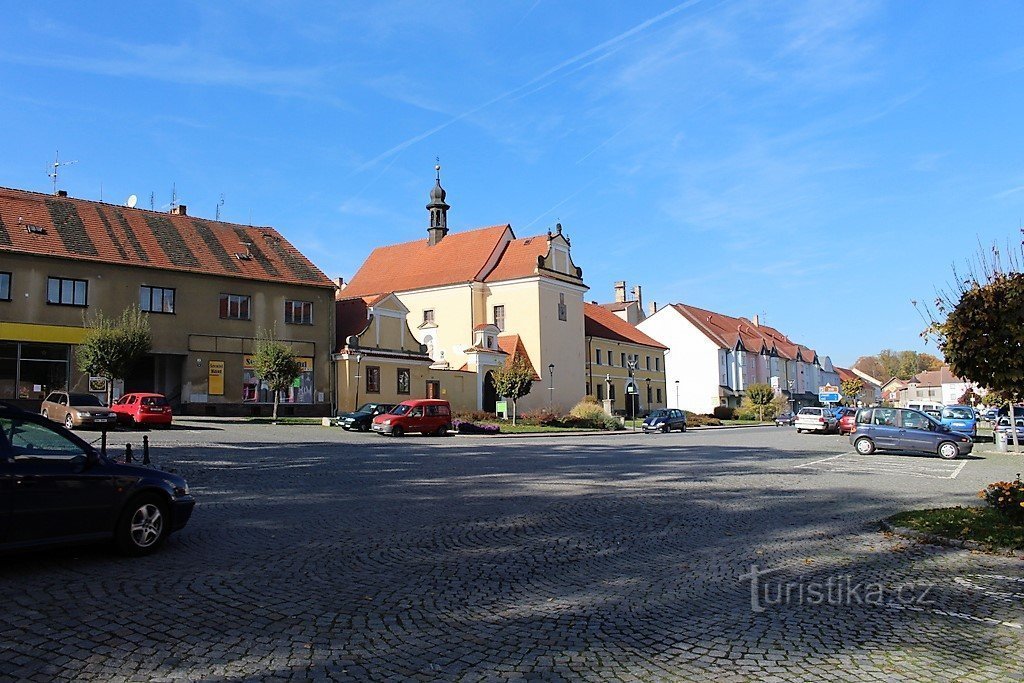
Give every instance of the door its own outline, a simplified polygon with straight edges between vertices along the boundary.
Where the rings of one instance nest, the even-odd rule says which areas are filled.
[[[115,501],[112,476],[106,473],[106,466],[92,458],[81,445],[44,425],[15,418],[0,418],[0,423],[9,444],[8,470],[11,483],[9,529],[7,541],[15,543],[90,536],[112,532],[112,513]]]
[[[933,423],[923,414],[912,410],[902,409],[899,411],[901,427],[899,433],[900,437],[898,447],[903,450],[925,452],[935,452],[937,448],[937,440],[939,435],[933,430]]]
[[[492,371],[488,371],[484,377],[483,387],[482,408],[484,412],[494,413],[496,410],[496,404],[498,396],[493,380]]]
[[[869,432],[877,448],[898,448],[899,434],[900,428],[897,421],[897,409],[891,408],[874,408]]]
[[[436,380],[426,380],[426,398],[431,399],[435,399],[440,398],[440,382]]]

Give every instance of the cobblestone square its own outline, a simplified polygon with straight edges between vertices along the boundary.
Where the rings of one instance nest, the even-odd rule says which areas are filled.
[[[154,556],[130,561],[97,546],[2,558],[0,566],[0,680],[417,680],[428,681],[617,680],[820,681],[825,680],[1024,681],[1024,561],[919,543],[881,533],[877,521],[901,509],[967,503],[986,482],[1013,475],[1014,456],[981,455],[949,465],[934,458],[894,455],[856,456],[844,437],[794,434],[790,429],[756,428],[645,436],[640,434],[503,439],[457,437],[388,439],[324,428],[233,425],[211,421],[151,435],[154,461],[186,474],[199,502],[189,526]],[[112,447],[141,440],[140,434],[117,434]]]

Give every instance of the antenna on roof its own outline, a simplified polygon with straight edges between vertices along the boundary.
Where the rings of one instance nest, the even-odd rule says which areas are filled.
[[[155,211],[155,192],[151,192],[150,199],[150,208]]]
[[[137,195],[133,194],[126,199],[125,206],[129,208],[134,208],[137,204],[138,199]]]
[[[68,166],[77,163],[77,160],[74,160],[62,162],[59,159],[59,150],[57,150],[55,154],[55,159],[51,167],[48,168],[47,175],[51,178],[53,187],[53,194],[57,194],[58,176],[59,167]]]
[[[99,199],[102,204],[103,201],[103,184],[101,180],[100,183],[100,195]]]
[[[221,193],[216,207],[215,216],[215,221],[220,221],[221,212],[221,208],[225,202],[224,194]]]
[[[177,202],[176,183],[172,183],[172,195],[170,204],[169,209],[173,213],[177,206]]]

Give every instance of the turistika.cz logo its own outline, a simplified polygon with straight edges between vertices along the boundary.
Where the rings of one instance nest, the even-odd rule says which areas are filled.
[[[887,587],[881,583],[858,581],[849,574],[831,576],[824,580],[806,580],[802,577],[785,581],[772,579],[768,577],[780,569],[761,569],[756,565],[751,565],[750,571],[740,576],[740,581],[748,581],[750,585],[751,610],[756,613],[783,606],[859,606],[863,605],[880,606],[928,606],[935,602],[929,597],[935,585],[923,583],[908,583]]]

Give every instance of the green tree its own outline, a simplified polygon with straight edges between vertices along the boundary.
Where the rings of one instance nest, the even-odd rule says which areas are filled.
[[[748,386],[746,392],[746,398],[750,404],[758,409],[759,421],[763,421],[765,408],[771,405],[775,398],[775,391],[769,384],[763,383],[756,383]]]
[[[860,395],[864,388],[863,382],[858,378],[851,378],[841,382],[841,388],[842,394],[853,402],[853,405],[856,405],[858,395]]]
[[[139,360],[151,349],[152,339],[149,320],[136,306],[124,310],[119,319],[108,318],[101,312],[97,312],[94,318],[86,321],[87,333],[77,349],[78,364],[83,371],[93,376],[104,377],[107,381],[107,406],[112,405],[113,380],[124,380]]]
[[[534,379],[534,372],[523,356],[515,356],[503,367],[491,372],[492,380],[497,394],[504,398],[512,401],[512,423],[516,425],[516,407],[518,399],[530,393]]]
[[[954,281],[958,283],[952,291],[942,293],[935,299],[936,312],[926,308],[929,325],[924,335],[934,337],[955,375],[970,379],[1008,402],[1012,425],[1014,421],[1014,405],[1024,397],[1024,277],[1020,267],[1021,257],[1009,250],[1005,266],[999,249],[994,247],[990,257],[984,253],[980,254],[976,265],[971,265],[966,276],[954,271]],[[1016,451],[1020,449],[1015,430],[1010,430]],[[1018,252],[1024,255],[1024,243]]]
[[[915,352],[911,350],[897,351],[890,349],[883,349],[878,354],[871,356],[861,356],[854,364],[855,368],[883,382],[893,377],[897,377],[901,379],[909,379],[918,373],[923,371],[939,369],[942,365],[942,360],[932,354]]]
[[[262,380],[273,394],[273,411],[272,420],[276,422],[278,415],[280,392],[290,387],[301,374],[303,367],[291,347],[277,340],[270,331],[261,331],[258,335],[252,362],[253,370],[257,377]]]

